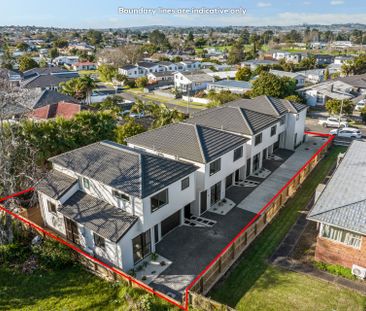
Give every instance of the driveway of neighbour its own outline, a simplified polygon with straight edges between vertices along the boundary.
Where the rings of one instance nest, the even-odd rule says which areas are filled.
[[[213,259],[240,231],[256,214],[311,157],[320,147],[326,141],[322,138],[317,138],[309,137],[309,141],[302,145],[293,153],[285,151],[283,154],[277,154],[284,160],[280,161],[265,161],[264,167],[274,172],[265,179],[250,177],[250,179],[254,179],[263,182],[255,188],[233,187],[227,191],[227,197],[232,200],[238,205],[225,215],[221,215],[209,212],[206,212],[203,217],[218,221],[212,228],[203,228],[184,226],[179,227],[167,235],[162,241],[157,244],[156,251],[158,254],[172,261],[172,264],[150,284],[154,288],[165,293],[170,294],[176,299],[181,299],[183,293],[185,289],[191,282]]]
[[[278,168],[251,193],[240,203],[239,203],[237,207],[250,212],[257,214],[281,189],[304,165],[316,152],[326,140],[326,138],[314,137],[308,137],[308,141],[297,148],[293,155],[288,159]]]

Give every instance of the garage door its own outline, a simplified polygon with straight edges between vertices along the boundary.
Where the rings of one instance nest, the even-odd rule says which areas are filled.
[[[177,212],[166,219],[161,223],[161,231],[163,237],[165,235],[173,229],[180,225],[180,211]]]

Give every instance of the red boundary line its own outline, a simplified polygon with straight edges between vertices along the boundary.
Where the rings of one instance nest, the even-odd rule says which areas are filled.
[[[201,277],[219,258],[223,254],[261,215],[268,207],[282,192],[309,164],[334,138],[334,135],[314,132],[307,132],[306,130],[305,134],[310,135],[324,137],[328,137],[328,139],[319,149],[303,166],[278,192],[251,220],[227,245],[206,267],[188,286],[185,290],[185,304],[182,305],[164,295],[129,275],[108,265],[87,253],[81,249],[69,243],[63,239],[57,236],[35,224],[30,222],[25,218],[11,211],[0,205],[0,209],[15,218],[40,231],[46,235],[61,243],[94,262],[119,275],[128,281],[132,282],[152,294],[174,305],[183,310],[189,311],[189,291]],[[0,199],[0,203],[5,201],[11,198],[19,196],[26,193],[33,192],[35,188],[30,188]]]

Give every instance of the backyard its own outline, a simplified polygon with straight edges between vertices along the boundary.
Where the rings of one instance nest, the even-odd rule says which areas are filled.
[[[345,151],[345,147],[332,147],[327,155],[318,165],[301,187],[294,197],[290,199],[271,225],[267,227],[245,253],[240,261],[225,280],[218,284],[208,295],[214,299],[240,310],[255,309],[263,309],[257,304],[266,304],[266,309],[279,310],[293,310],[294,302],[298,306],[303,306],[303,310],[310,310],[319,309],[319,305],[325,309],[350,310],[364,310],[366,298],[360,295],[324,282],[301,275],[280,270],[269,265],[268,260],[298,217],[300,212],[309,202],[318,184],[326,177],[336,161],[338,154]],[[269,299],[272,294],[277,299]],[[348,309],[354,303],[355,308]],[[262,290],[265,284],[265,291]]]

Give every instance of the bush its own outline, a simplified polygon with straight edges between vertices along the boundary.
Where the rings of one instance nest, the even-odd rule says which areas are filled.
[[[74,263],[72,251],[66,246],[56,241],[49,240],[45,240],[41,245],[33,246],[32,249],[34,253],[38,258],[41,264],[49,268],[60,269],[71,265]]]
[[[29,246],[24,244],[18,243],[11,243],[13,244],[1,245],[0,246],[0,264],[19,264],[24,262],[31,254],[31,250]]]
[[[329,264],[321,262],[314,262],[314,266],[320,270],[325,271],[331,274],[343,277],[349,279],[354,280],[358,278],[352,274],[351,269],[338,265],[334,264]]]

